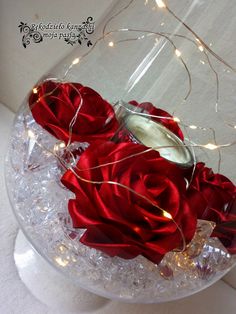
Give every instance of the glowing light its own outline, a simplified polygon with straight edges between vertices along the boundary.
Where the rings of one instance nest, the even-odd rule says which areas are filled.
[[[204,47],[201,45],[197,48],[202,52],[204,51]]]
[[[236,129],[236,125],[235,124],[234,129]]]
[[[165,3],[161,0],[156,0],[157,6],[160,8],[166,8],[166,7]]]
[[[203,146],[206,148],[212,150],[214,150],[218,148],[218,146],[214,144],[210,143],[207,144]]]
[[[200,60],[200,63],[204,65],[206,63],[202,60]]]
[[[66,146],[64,142],[61,142],[59,145],[60,148],[65,148],[65,146]]]
[[[28,134],[29,138],[34,139],[35,139],[35,135],[33,131],[29,129],[28,132]]]
[[[197,129],[197,126],[193,125],[190,125],[189,128],[193,129]]]
[[[64,253],[67,249],[64,245],[60,245],[59,248],[58,248],[61,253]]]
[[[169,219],[172,219],[172,215],[169,213],[165,211],[163,211],[163,216]]]
[[[37,88],[33,88],[33,90],[32,90],[34,94],[37,94],[38,91]]]
[[[114,42],[112,41],[111,40],[108,44],[109,47],[114,47]]]
[[[62,143],[56,144],[54,146],[54,151],[59,151],[60,148],[65,148],[66,146],[64,142],[60,142]]]
[[[77,259],[73,256],[72,255],[71,259],[73,262],[77,262]]]
[[[173,120],[176,122],[180,122],[180,119],[177,117],[173,117]]]
[[[67,266],[69,262],[68,261],[63,259],[60,257],[56,257],[55,260],[59,265],[63,267]]]
[[[79,63],[80,59],[78,58],[77,58],[73,60],[72,64],[75,65]]]
[[[181,56],[181,52],[177,49],[175,51],[176,56],[179,57]]]
[[[138,227],[134,227],[134,231],[137,233],[140,232],[140,228]]]

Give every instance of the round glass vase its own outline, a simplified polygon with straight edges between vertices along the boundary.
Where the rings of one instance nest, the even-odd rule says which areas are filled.
[[[6,181],[13,210],[22,230],[34,247],[52,266],[81,287],[104,297],[130,302],[155,303],[170,301],[193,294],[211,285],[227,273],[236,263],[235,256],[219,238],[211,236],[217,222],[198,217],[195,235],[183,252],[173,250],[167,253],[158,264],[140,255],[131,259],[125,259],[118,256],[111,257],[100,250],[84,245],[79,241],[86,230],[75,228],[68,211],[68,202],[75,194],[63,186],[60,180],[66,169],[74,166],[90,145],[88,138],[73,141],[74,124],[68,123],[67,137],[51,128],[51,119],[43,127],[32,114],[34,106],[43,97],[46,101],[50,96],[59,98],[61,94],[54,94],[55,89],[68,86],[72,88],[71,97],[80,96],[79,107],[83,108],[82,86],[89,86],[113,107],[114,115],[104,120],[103,129],[114,116],[121,125],[109,139],[115,143],[123,141],[119,131],[127,130],[132,142],[154,150],[177,167],[187,169],[196,167],[198,162],[203,162],[214,171],[228,177],[232,182],[236,182],[235,159],[235,109],[234,105],[236,76],[234,52],[235,42],[233,35],[236,22],[236,4],[228,0],[183,1],[123,0],[114,2],[100,25],[93,24],[93,19],[88,19],[76,40],[70,42],[76,47],[69,55],[53,68],[35,84],[18,112],[14,122],[6,165]],[[223,209],[234,217],[236,211],[235,193]],[[232,232],[230,236],[230,248],[235,245],[236,220],[231,220]],[[143,125],[142,137],[135,134],[138,125]],[[173,125],[181,129],[181,137],[173,131]],[[146,142],[155,133],[158,142]],[[79,108],[72,119],[74,123],[80,113]],[[163,211],[165,218],[173,218],[168,212]],[[39,120],[45,118],[44,112],[40,110]],[[164,146],[168,148],[166,155],[162,154]],[[186,190],[191,183],[189,178],[186,182]],[[161,133],[166,139],[159,141]],[[38,96],[45,87],[44,95]]]

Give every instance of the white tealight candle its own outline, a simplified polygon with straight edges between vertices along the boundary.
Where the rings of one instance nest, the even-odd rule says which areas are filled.
[[[129,115],[126,119],[126,127],[135,139],[140,143],[148,147],[152,147],[159,152],[161,156],[175,163],[185,166],[191,166],[193,163],[193,157],[190,151],[178,137],[172,132],[163,125],[148,118],[140,115],[132,114],[134,115]]]

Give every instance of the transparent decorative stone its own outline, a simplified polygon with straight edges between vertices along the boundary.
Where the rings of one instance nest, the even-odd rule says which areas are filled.
[[[173,275],[173,271],[170,266],[171,265],[163,264],[165,263],[160,263],[159,267],[160,273],[161,276],[167,280],[171,280],[175,277]]]
[[[196,232],[192,240],[188,246],[184,253],[189,257],[192,258],[196,257],[201,254],[202,251],[205,244],[210,237],[212,233],[215,226],[215,223],[213,222],[203,220],[199,220],[198,219]]]
[[[194,259],[197,269],[202,269],[204,273],[206,271],[206,267],[204,266],[208,265],[208,272],[211,268],[212,272],[219,272],[224,270],[230,267],[235,259],[231,257],[231,256],[227,251],[223,245],[219,240],[218,238],[210,238],[204,246],[202,253],[195,259]]]
[[[64,142],[59,142],[55,144],[54,149],[54,150],[58,157],[58,166],[60,170],[61,168],[61,174],[65,173],[65,167],[68,168],[71,167],[75,167],[79,159],[81,154],[88,148],[89,144],[86,142],[79,142],[71,143],[71,144],[67,146]],[[65,166],[64,168],[63,165],[64,163],[64,167]]]

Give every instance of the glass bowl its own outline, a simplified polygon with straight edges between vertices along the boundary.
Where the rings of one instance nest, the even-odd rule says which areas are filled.
[[[87,150],[90,144],[87,140],[79,141],[63,140],[38,123],[31,109],[38,101],[29,104],[31,98],[37,96],[43,84],[52,82],[58,85],[80,83],[89,86],[99,92],[112,106],[116,119],[120,122],[119,133],[110,139],[117,144],[123,141],[123,131],[128,132],[129,140],[133,143],[140,143],[161,153],[161,149],[156,148],[136,136],[132,120],[137,115],[136,123],[144,125],[143,132],[151,132],[147,127],[146,118],[152,124],[170,140],[170,147],[180,146],[188,160],[178,167],[192,167],[200,161],[217,172],[228,177],[232,182],[236,182],[235,159],[235,110],[234,105],[235,96],[234,87],[236,80],[233,64],[235,43],[232,37],[235,27],[236,6],[229,1],[180,1],[156,1],[114,1],[101,24],[97,26],[93,35],[88,28],[86,36],[90,38],[92,46],[86,44],[89,39],[83,38],[81,47],[76,48],[33,87],[17,114],[13,126],[6,165],[6,180],[9,196],[13,210],[23,232],[32,245],[52,266],[81,287],[101,296],[133,303],[156,303],[174,300],[193,294],[211,285],[227,273],[236,263],[236,258],[216,236],[211,236],[216,225],[214,221],[198,218],[195,235],[184,251],[172,250],[166,253],[158,264],[141,255],[128,259],[109,255],[101,251],[82,244],[80,240],[86,229],[74,227],[73,220],[68,211],[68,200],[74,198],[74,194],[62,184],[61,177],[66,172],[59,160],[64,160],[71,168]],[[179,124],[184,136],[184,141],[168,130],[163,122],[153,120],[158,118],[156,114],[151,114],[143,104],[148,102],[171,113],[168,117],[160,117]],[[236,204],[235,195],[223,210],[235,216]],[[231,241],[235,245],[235,220],[233,220]],[[163,211],[165,218],[173,218],[168,212]],[[70,154],[77,151],[76,159]],[[223,35],[219,37],[219,24]],[[188,180],[186,190],[192,181]],[[47,92],[53,94],[53,88]]]

